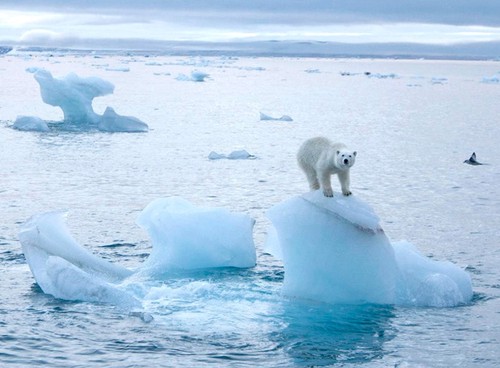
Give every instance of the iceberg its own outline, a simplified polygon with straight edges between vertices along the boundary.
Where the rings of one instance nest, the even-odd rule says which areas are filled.
[[[268,251],[283,260],[285,271],[283,290],[284,295],[335,304],[360,304],[367,303],[415,306],[449,307],[469,303],[472,298],[472,287],[469,275],[459,267],[449,262],[438,262],[424,257],[409,243],[391,243],[380,226],[378,217],[370,206],[355,196],[345,197],[336,193],[333,198],[325,198],[320,191],[314,191],[285,201],[271,208],[267,214],[272,223],[266,244]]]
[[[260,112],[260,120],[263,121],[285,121],[290,122],[294,120],[289,116],[287,115],[282,115],[281,117],[277,118]]]
[[[204,268],[214,268],[227,267],[248,268],[256,265],[256,253],[253,241],[253,228],[255,221],[246,214],[234,213],[222,208],[205,208],[195,206],[179,196],[154,200],[142,211],[137,220],[138,225],[148,232],[154,248],[143,266],[148,272],[160,272],[194,270]]]
[[[98,77],[81,78],[73,72],[62,78],[54,78],[49,71],[37,68],[28,68],[27,72],[34,73],[34,77],[40,86],[42,100],[49,105],[60,107],[64,115],[63,124],[57,124],[60,129],[90,130],[95,129],[108,132],[144,132],[148,130],[148,125],[135,117],[118,115],[111,107],[107,108],[102,116],[93,111],[92,102],[95,97],[111,94],[114,90],[113,84]],[[21,117],[14,123],[14,128],[22,130],[49,131],[49,127],[46,122],[36,117]]]

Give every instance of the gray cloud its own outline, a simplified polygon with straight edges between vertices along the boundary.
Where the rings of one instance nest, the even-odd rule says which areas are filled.
[[[345,0],[256,0],[249,1],[241,0],[150,0],[143,1],[131,0],[49,0],[45,1],[33,0],[2,0],[0,8],[21,10],[89,13],[126,16],[130,19],[155,19],[179,23],[194,24],[201,26],[225,25],[230,26],[248,26],[261,24],[294,25],[314,25],[348,23],[386,23],[403,22],[449,24],[456,25],[471,25],[500,26],[500,1],[496,0],[376,0],[363,0],[359,1]]]

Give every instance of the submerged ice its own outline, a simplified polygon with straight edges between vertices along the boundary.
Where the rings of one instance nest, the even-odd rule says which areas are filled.
[[[111,94],[115,91],[113,84],[98,77],[90,77],[84,78],[72,73],[62,78],[54,78],[50,72],[43,69],[31,68],[27,71],[34,73],[34,78],[39,83],[42,100],[49,105],[60,107],[63,111],[64,121],[57,125],[61,127],[70,126],[81,130],[96,129],[111,132],[143,132],[148,130],[148,125],[134,117],[119,115],[109,106],[102,116],[93,111],[92,103],[94,98]],[[36,117],[18,117],[13,127],[20,130],[46,131],[50,129],[46,121]]]
[[[384,233],[379,224],[379,219],[368,205],[355,197],[346,197],[336,194],[333,199],[324,197],[319,190],[292,198],[269,209],[268,214],[273,226],[267,245],[270,252],[282,258],[285,270],[284,293],[289,296],[310,299],[330,303],[352,304],[367,303],[374,303],[416,306],[449,307],[471,302],[472,294],[471,278],[466,272],[450,262],[438,262],[422,256],[411,244],[403,242],[392,244]]]

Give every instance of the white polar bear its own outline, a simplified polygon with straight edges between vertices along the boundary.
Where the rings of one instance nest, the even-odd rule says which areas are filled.
[[[341,143],[333,143],[325,137],[317,137],[306,140],[299,149],[297,156],[298,163],[306,175],[311,190],[316,190],[322,188],[323,194],[327,197],[333,197],[333,193],[330,176],[337,173],[340,182],[343,195],[348,196],[352,194],[349,188],[350,184],[350,168],[354,165],[357,152],[347,150],[345,145]]]

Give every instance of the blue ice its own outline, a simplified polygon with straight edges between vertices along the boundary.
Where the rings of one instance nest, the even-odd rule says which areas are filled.
[[[107,108],[103,115],[99,115],[93,110],[92,103],[94,98],[111,94],[115,91],[113,84],[98,77],[81,78],[73,72],[62,78],[54,78],[50,72],[43,69],[31,68],[27,70],[34,73],[34,77],[40,86],[42,100],[47,104],[62,108],[64,119],[57,127],[64,129],[69,127],[73,129],[84,130],[96,129],[109,132],[144,132],[148,130],[148,125],[135,117],[118,115],[111,107]],[[47,122],[37,117],[20,116],[16,120],[13,127],[20,130],[46,131],[50,130]]]
[[[355,196],[346,197],[337,194],[332,198],[325,198],[319,191],[293,197],[272,207],[267,214],[272,223],[266,245],[270,253],[282,259],[285,273],[283,295],[290,298],[306,299],[333,304],[363,304],[367,303],[424,307],[452,307],[469,303],[472,298],[472,286],[470,277],[463,269],[450,262],[432,260],[420,254],[416,247],[406,242],[391,243],[381,227],[377,216],[369,205]],[[151,253],[141,266],[133,271],[92,255],[72,238],[66,226],[63,212],[50,212],[34,216],[23,225],[19,237],[27,261],[36,281],[44,292],[60,299],[111,303],[130,308],[140,308],[145,293],[136,294],[130,284],[138,280],[161,278],[168,274],[176,275],[202,269],[233,268],[248,268],[256,266],[256,252],[253,240],[254,219],[243,213],[234,213],[222,208],[199,207],[180,197],[172,197],[154,200],[138,216],[137,223],[148,233],[152,246]]]

